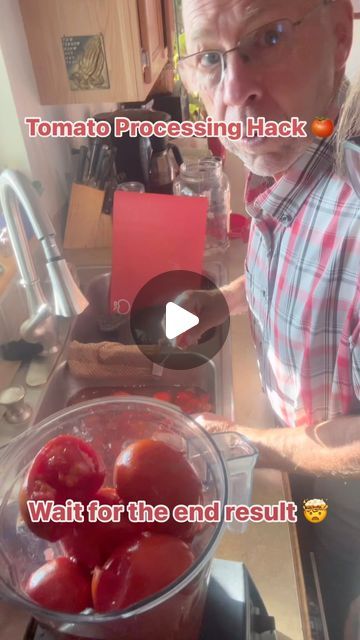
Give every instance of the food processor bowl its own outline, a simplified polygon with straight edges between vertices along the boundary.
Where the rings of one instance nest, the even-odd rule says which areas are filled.
[[[0,508],[0,596],[25,609],[41,624],[56,633],[78,638],[103,640],[197,640],[200,631],[212,560],[224,526],[224,521],[200,525],[191,545],[195,560],[190,569],[175,582],[162,591],[126,610],[102,614],[89,610],[77,615],[56,612],[43,608],[28,598],[24,590],[24,585],[33,571],[50,559],[64,555],[61,542],[51,543],[36,537],[26,526],[19,513],[18,495],[28,470],[37,453],[51,439],[62,434],[72,434],[90,443],[104,461],[106,470],[105,486],[111,486],[114,463],[120,451],[137,440],[149,438],[164,441],[184,454],[200,478],[202,485],[204,506],[219,500],[222,514],[228,501],[229,491],[227,461],[223,458],[229,451],[228,441],[219,448],[218,443],[192,419],[168,404],[147,398],[110,397],[88,402],[65,409],[24,432],[5,449],[0,460],[1,503]],[[232,486],[238,486],[239,477],[247,477],[246,483],[241,483],[242,491],[251,489],[251,477],[257,454],[254,450],[249,464],[243,461],[250,455],[248,450],[244,456],[239,455],[239,476],[234,484],[236,473],[236,456],[230,456]],[[242,495],[244,503],[248,502],[249,496]],[[232,434],[239,439],[239,445],[242,436]]]

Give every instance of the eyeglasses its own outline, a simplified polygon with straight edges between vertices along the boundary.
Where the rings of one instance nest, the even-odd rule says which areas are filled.
[[[272,66],[285,59],[293,47],[295,30],[311,15],[321,7],[331,4],[337,0],[323,0],[320,4],[308,11],[301,19],[294,22],[288,19],[281,19],[267,24],[249,34],[235,47],[227,51],[207,50],[180,58],[178,65],[180,74],[187,86],[194,87],[197,91],[214,89],[224,80],[227,67],[227,54],[237,52],[244,64],[261,66],[262,68]]]

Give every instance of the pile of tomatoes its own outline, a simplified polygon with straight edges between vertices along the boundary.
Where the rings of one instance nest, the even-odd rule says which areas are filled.
[[[194,526],[189,523],[181,524],[171,518],[165,523],[131,523],[125,510],[120,522],[90,522],[85,508],[93,499],[107,505],[125,505],[143,500],[150,505],[166,505],[170,511],[178,504],[199,504],[202,500],[202,486],[198,476],[183,454],[163,441],[149,439],[139,440],[120,451],[113,468],[113,486],[104,486],[105,468],[100,456],[88,442],[71,435],[59,435],[45,444],[33,461],[19,495],[20,512],[26,525],[37,537],[61,544],[63,555],[47,562],[33,573],[24,586],[24,590],[31,599],[44,608],[66,613],[79,613],[89,608],[101,613],[122,610],[164,589],[190,568],[195,560],[190,545],[195,532]],[[65,504],[68,499],[84,503],[84,523],[50,522],[32,522],[28,508],[28,500],[53,500],[55,504]]]
[[[192,389],[184,389],[182,390],[159,391],[153,394],[153,398],[156,399],[171,403],[179,407],[184,413],[189,414],[204,413],[212,411],[213,407],[211,403],[209,394],[202,391],[196,391]]]
[[[155,391],[153,389],[145,387],[140,389],[135,389],[111,387],[88,387],[77,392],[71,399],[69,404],[74,405],[92,399],[100,398],[106,396],[121,397],[141,395],[150,397],[178,406],[185,414],[192,414],[212,412],[214,408],[211,402],[209,394],[199,389],[189,388],[168,388]]]

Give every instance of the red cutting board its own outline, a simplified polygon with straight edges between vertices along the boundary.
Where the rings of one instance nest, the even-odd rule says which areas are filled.
[[[186,270],[201,274],[203,270],[208,202],[206,197],[187,197],[152,194],[145,194],[119,191],[115,193],[113,216],[113,245],[112,274],[110,298],[110,313],[125,313],[130,310],[135,298],[139,292],[152,278],[169,271]]]

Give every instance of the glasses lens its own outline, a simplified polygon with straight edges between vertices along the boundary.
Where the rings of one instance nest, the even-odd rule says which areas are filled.
[[[220,83],[222,75],[222,54],[217,51],[204,51],[179,61],[179,71],[185,85],[192,87],[199,91],[203,89],[210,89],[215,87]]]
[[[283,56],[291,47],[293,39],[293,26],[291,22],[286,20],[282,20],[268,24],[254,32],[239,45],[239,51],[241,56],[245,62],[266,65],[271,65],[281,60]]]
[[[265,25],[242,40],[237,48],[226,54],[226,69],[228,56],[238,53],[244,63],[270,66],[286,59],[286,54],[292,49],[294,27],[289,20],[282,20]],[[204,51],[180,60],[179,65],[179,72],[186,87],[197,91],[213,89],[220,84],[223,77],[223,54],[218,51]]]

